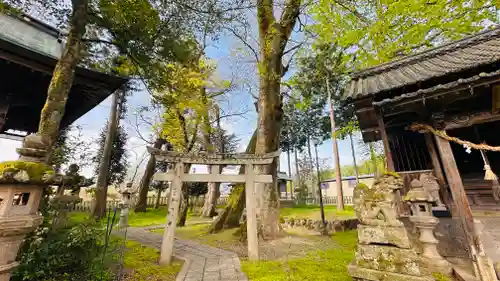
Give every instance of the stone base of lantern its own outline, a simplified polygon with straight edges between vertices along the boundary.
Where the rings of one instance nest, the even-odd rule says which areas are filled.
[[[430,272],[439,272],[449,274],[452,272],[452,267],[450,263],[446,260],[438,253],[437,248],[438,240],[434,237],[433,231],[439,222],[438,218],[427,216],[413,216],[415,217],[410,217],[410,221],[414,223],[414,226],[418,229],[420,233],[419,242],[421,243],[422,251],[421,255],[419,257],[422,268]]]
[[[43,219],[42,215],[18,215],[20,216],[6,217],[0,217],[0,281],[8,281],[10,277],[10,272],[18,266],[18,262],[15,262],[20,246],[26,234],[32,231],[42,223]]]
[[[453,269],[451,263],[444,259],[436,259],[420,256],[419,258],[422,271],[430,274],[434,272],[438,272],[449,275],[451,274]]]
[[[382,271],[370,269],[358,266],[354,264],[350,264],[348,267],[349,274],[353,277],[353,280],[360,281],[377,281],[381,280],[402,281],[434,281],[434,278],[425,276],[415,276],[403,274],[392,272]]]

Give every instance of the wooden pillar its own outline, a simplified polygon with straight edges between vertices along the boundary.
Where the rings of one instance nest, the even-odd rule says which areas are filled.
[[[433,140],[433,136],[427,132],[424,136],[426,143],[431,159],[434,172],[437,179],[441,187],[441,196],[442,194],[444,204],[448,207],[451,212],[453,217],[458,217],[459,215],[457,211],[456,206],[452,199],[451,195],[446,186],[446,181],[445,176],[442,169],[441,164],[437,150]]]
[[[383,122],[383,117],[380,113],[378,116],[378,124],[379,130],[381,137],[383,143],[385,156],[387,165],[387,169],[390,173],[395,171],[394,162],[392,156],[391,149],[390,149],[388,137],[384,121]]]
[[[466,233],[468,241],[470,245],[475,245],[473,237],[473,217],[459,171],[455,161],[451,146],[448,140],[436,136],[435,138],[438,150],[442,161],[443,167],[452,195],[453,200],[459,217]]]
[[[255,173],[253,164],[246,164],[245,170],[246,174],[246,184],[245,188],[246,206],[247,231],[248,253],[249,260],[259,260],[259,247],[257,225],[256,211],[255,190],[255,179],[254,175]]]
[[[182,177],[184,173],[184,163],[180,162],[177,162],[174,169],[175,175],[172,181],[171,186],[170,200],[169,200],[167,220],[165,227],[163,238],[161,246],[161,252],[159,264],[163,265],[169,265],[172,261],[174,245],[175,231],[179,209],[181,197],[182,189]]]

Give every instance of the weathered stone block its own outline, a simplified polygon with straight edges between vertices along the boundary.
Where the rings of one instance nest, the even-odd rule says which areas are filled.
[[[349,274],[353,277],[354,280],[373,281],[387,280],[394,281],[432,281],[435,279],[428,277],[414,276],[401,274],[392,272],[381,271],[359,267],[354,264],[350,264],[348,267]]]
[[[410,242],[406,230],[403,226],[399,227],[393,226],[382,226],[362,225],[358,225],[358,243],[361,244],[368,245],[374,243],[379,244],[393,245],[401,248],[410,249]]]
[[[421,276],[420,268],[418,262],[418,257],[414,250],[408,249],[402,249],[394,247],[375,245],[364,245],[360,244],[356,253],[355,260],[355,264],[360,267],[376,270],[410,275],[417,276]]]

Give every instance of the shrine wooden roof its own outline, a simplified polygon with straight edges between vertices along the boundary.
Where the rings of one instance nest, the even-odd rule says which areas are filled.
[[[24,23],[27,31],[34,32],[36,36],[27,36],[31,34],[19,35],[19,38],[15,37],[17,31],[5,30],[5,20],[0,27],[0,73],[2,73],[2,83],[0,83],[0,102],[8,105],[7,119],[0,133],[4,133],[8,130],[24,131],[30,133],[37,132],[41,110],[46,100],[48,88],[54,68],[58,60],[57,56],[60,52],[55,42],[60,42],[57,30],[31,18],[15,18]],[[67,101],[65,113],[62,120],[62,127],[68,126],[100,103],[125,82],[127,78],[119,77],[95,71],[80,66],[75,69],[75,78]],[[15,23],[7,22],[7,24],[15,24],[9,28],[16,27]],[[30,47],[28,43],[33,43]]]
[[[345,94],[344,98],[348,100],[357,100],[362,98],[371,97],[375,98],[392,96],[424,88],[436,87],[436,85],[458,81],[458,76],[470,69],[490,66],[500,61],[500,26],[492,29],[413,55],[353,73]],[[450,81],[441,81],[442,77],[450,77]],[[465,74],[463,78],[470,77]]]

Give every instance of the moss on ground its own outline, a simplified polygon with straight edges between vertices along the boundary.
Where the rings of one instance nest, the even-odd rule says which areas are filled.
[[[260,261],[254,262],[246,261],[242,261],[242,268],[250,280],[255,281],[337,281],[347,281],[352,280],[347,271],[347,265],[353,260],[356,243],[357,235],[356,231],[348,231],[350,232],[336,233],[331,237],[338,246],[335,248],[327,250],[321,250],[313,251],[304,257],[274,261]]]
[[[210,228],[210,224],[198,224],[194,225],[188,225],[184,227],[176,227],[176,237],[187,240],[193,240],[203,244],[212,246],[217,247],[228,248],[230,249],[235,243],[239,243],[239,236],[235,235],[239,228],[226,229],[216,233],[208,233]],[[163,234],[164,228],[152,230],[152,232],[159,233]]]
[[[182,261],[176,260],[169,266],[160,266],[158,262],[160,254],[158,250],[142,245],[140,243],[132,241],[126,241],[126,252],[124,256],[124,266],[126,270],[126,275],[125,280],[130,281],[174,281],[182,266]]]
[[[448,276],[442,273],[438,272],[433,272],[432,275],[435,280],[436,281],[451,281],[452,279]]]
[[[280,208],[280,216],[284,218],[289,217],[295,217],[316,219],[320,219],[320,210],[319,206],[315,205],[301,205],[288,208]],[[346,206],[344,210],[342,211],[337,210],[336,206],[324,206],[325,215],[327,220],[337,219],[342,218],[354,218],[355,214],[354,210],[352,206]]]

